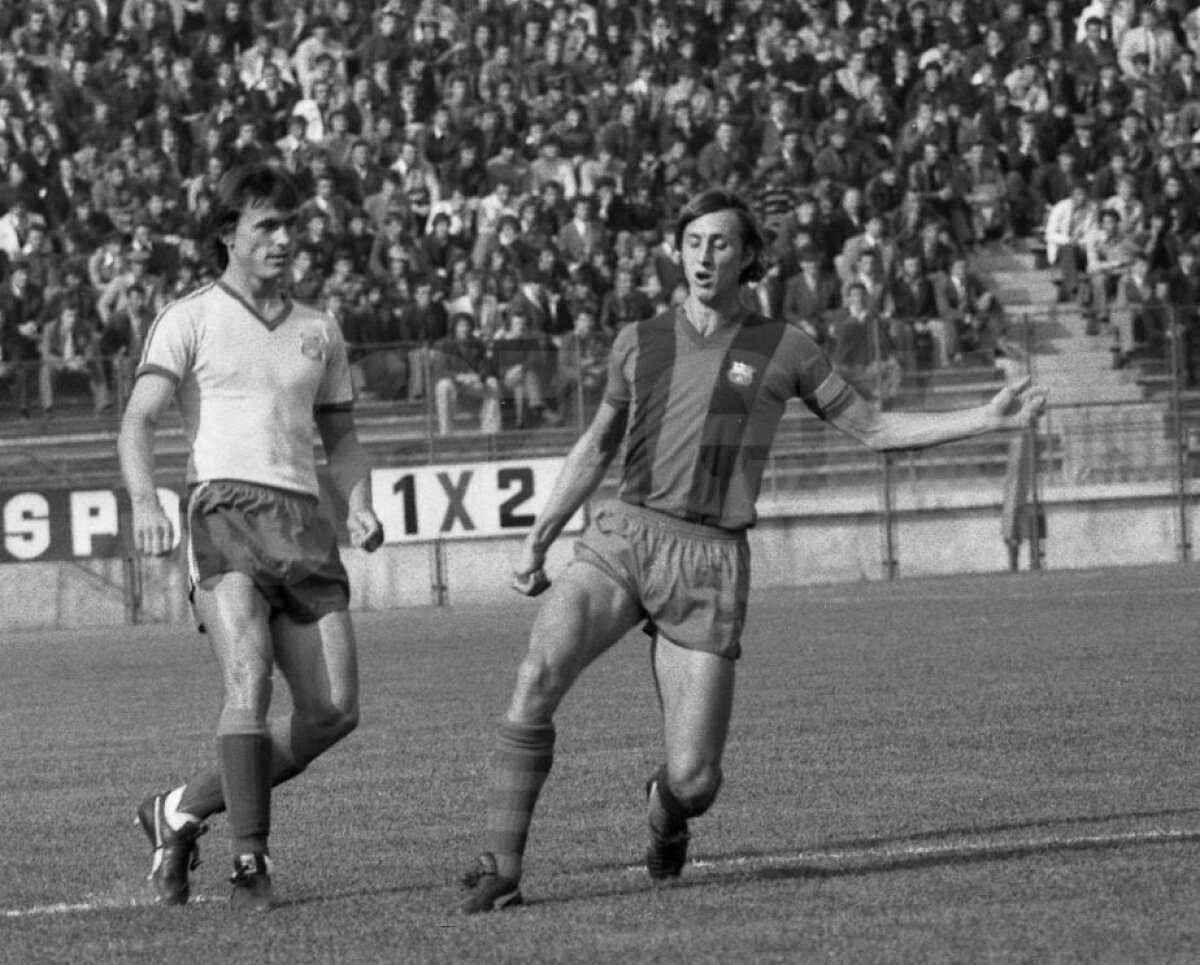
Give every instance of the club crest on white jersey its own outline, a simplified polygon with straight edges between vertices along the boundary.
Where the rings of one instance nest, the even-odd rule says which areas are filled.
[[[317,362],[323,362],[325,353],[324,350],[324,340],[319,333],[302,333],[300,341],[300,351],[305,357]]]

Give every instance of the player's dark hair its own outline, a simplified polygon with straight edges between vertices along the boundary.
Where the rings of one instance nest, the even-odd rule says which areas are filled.
[[[301,195],[291,175],[281,169],[265,164],[250,164],[232,169],[223,176],[217,188],[209,216],[206,237],[207,254],[222,272],[228,264],[228,253],[224,238],[235,227],[245,208],[256,205],[270,205],[284,212],[294,212],[301,206]]]
[[[767,268],[764,256],[766,243],[758,222],[746,201],[733,191],[720,187],[708,189],[695,196],[680,210],[675,229],[675,246],[681,249],[684,234],[688,225],[702,216],[729,210],[737,217],[741,230],[743,247],[752,253],[753,257],[740,273],[739,282],[744,284],[758,281],[765,277]]]

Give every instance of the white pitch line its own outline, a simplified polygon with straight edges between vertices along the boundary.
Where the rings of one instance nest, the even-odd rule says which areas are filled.
[[[826,862],[845,862],[887,858],[914,858],[934,856],[958,857],[997,852],[1049,850],[1091,846],[1115,846],[1137,843],[1154,843],[1193,840],[1200,836],[1200,830],[1161,829],[1098,835],[1062,836],[1030,839],[1009,839],[999,838],[990,841],[929,844],[882,845],[840,850],[816,849],[807,851],[693,860],[692,867],[717,869],[760,865],[771,866]],[[624,867],[625,872],[644,872],[644,863]]]
[[[885,858],[915,858],[941,855],[959,857],[997,852],[1049,850],[1091,846],[1117,846],[1125,844],[1188,841],[1200,838],[1200,830],[1174,829],[1158,829],[1122,833],[1034,838],[933,844],[880,845],[838,850],[822,849],[795,852],[696,860],[691,863],[694,868],[709,869],[730,868],[759,865],[770,866],[837,861],[846,862]],[[14,919],[153,906],[147,900],[102,898],[78,903],[60,903],[0,911],[0,917]],[[190,904],[205,903],[220,900],[215,896],[196,896],[191,899]],[[644,864],[625,865],[623,872],[644,872]]]
[[[922,578],[913,578],[912,584],[903,587],[903,598],[909,601],[936,603],[961,601],[961,595],[948,594],[935,588],[925,593],[918,584]],[[1137,590],[1140,597],[1200,596],[1200,587],[1181,586],[1177,587],[1151,587]],[[835,592],[823,594],[814,589],[812,597],[803,603],[823,603],[861,605],[865,602],[862,596]],[[1084,588],[1056,593],[1053,599],[1060,600],[1071,599],[1076,600],[1110,596],[1103,592]],[[1045,592],[1014,590],[1005,594],[1005,601],[1041,601],[1047,598]],[[876,600],[866,602],[892,602],[891,598],[882,595]]]
[[[0,912],[0,917],[12,919],[69,914],[142,907],[154,907],[150,900],[129,898],[100,898],[87,901],[74,903],[58,903],[19,909],[6,909]],[[212,896],[200,896],[191,898],[190,904],[202,903],[219,900]]]

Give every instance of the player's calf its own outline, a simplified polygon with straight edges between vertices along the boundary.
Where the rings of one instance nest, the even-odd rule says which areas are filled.
[[[702,815],[709,809],[716,798],[720,785],[720,775],[703,797],[684,802],[673,791],[668,781],[666,766],[661,766],[646,784],[650,840],[646,855],[646,866],[651,879],[659,880],[679,877],[686,862],[690,837],[688,819]]]

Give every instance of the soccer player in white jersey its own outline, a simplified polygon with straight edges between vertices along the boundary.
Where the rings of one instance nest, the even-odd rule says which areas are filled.
[[[265,912],[274,902],[268,857],[271,787],[299,774],[311,761],[355,728],[359,714],[356,648],[348,607],[348,578],[339,556],[334,525],[319,508],[313,429],[320,435],[334,486],[347,504],[350,544],[372,551],[382,542],[382,528],[371,508],[369,467],[353,424],[351,379],[342,334],[332,317],[289,300],[280,285],[291,254],[294,216],[301,198],[288,175],[262,164],[231,170],[220,185],[209,238],[222,273],[218,280],[165,307],[149,331],[120,433],[119,456],[132,503],[133,536],[139,553],[163,555],[175,544],[173,526],[155,494],[153,446],[156,424],[175,398],[190,445],[186,534],[192,602],[218,661],[225,699],[217,727],[218,764],[194,775],[178,788],[146,798],[137,815],[155,850],[150,876],[158,903],[185,904],[206,819],[225,809],[229,812],[234,861],[231,907]],[[275,666],[287,681],[295,706],[289,720],[267,724]]]

